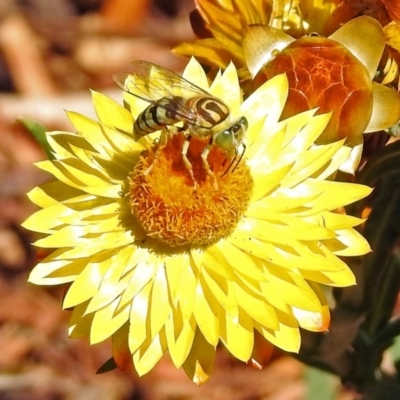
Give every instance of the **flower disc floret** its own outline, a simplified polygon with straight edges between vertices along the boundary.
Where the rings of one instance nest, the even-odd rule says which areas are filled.
[[[221,149],[214,147],[210,153],[208,158],[213,175],[206,174],[201,158],[201,153],[207,142],[195,137],[191,139],[188,156],[192,166],[194,176],[193,180],[183,162],[181,150],[185,137],[183,133],[177,133],[169,136],[165,145],[159,150],[157,144],[147,152],[136,165],[130,177],[129,193],[132,212],[146,232],[149,237],[156,239],[172,247],[187,245],[194,246],[210,245],[220,239],[228,236],[234,229],[246,209],[251,196],[253,183],[249,168],[245,163],[242,159],[239,165],[235,165],[235,159],[229,160]],[[226,171],[231,165],[233,170]]]

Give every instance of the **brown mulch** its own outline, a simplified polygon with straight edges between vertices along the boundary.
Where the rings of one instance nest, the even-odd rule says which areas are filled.
[[[219,349],[213,374],[207,383],[198,389],[181,370],[176,370],[166,355],[151,373],[142,378],[117,371],[96,376],[96,371],[110,356],[109,342],[90,347],[87,340],[72,340],[67,337],[69,312],[61,310],[62,288],[40,288],[26,282],[35,261],[35,251],[30,244],[35,237],[18,226],[35,210],[24,194],[35,186],[47,180],[47,176],[31,164],[45,158],[40,148],[16,119],[21,116],[33,118],[50,130],[71,128],[64,114],[64,109],[74,110],[93,117],[89,88],[103,91],[118,99],[120,95],[110,78],[113,73],[129,70],[129,63],[134,59],[144,59],[179,72],[186,62],[172,55],[170,50],[175,44],[193,37],[187,13],[194,8],[192,0],[1,0],[0,6],[0,296],[0,400],[185,400],[192,399],[225,400],[300,400],[306,398],[306,387],[303,380],[304,366],[292,358],[280,355],[261,372],[232,359],[223,349]],[[341,400],[350,400],[349,395],[343,394]]]

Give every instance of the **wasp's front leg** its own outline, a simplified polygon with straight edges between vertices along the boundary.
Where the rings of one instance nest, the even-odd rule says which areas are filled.
[[[190,144],[190,141],[192,137],[191,135],[187,135],[182,147],[182,152],[181,150],[182,158],[185,167],[189,173],[194,185],[194,189],[197,190],[197,183],[195,179],[192,165],[187,156],[188,149]]]
[[[144,175],[148,175],[151,171],[154,165],[159,159],[161,152],[166,145],[168,140],[168,137],[173,134],[169,131],[168,127],[165,127],[161,132],[160,137],[154,140],[155,145],[156,144],[157,148],[156,148],[153,160],[150,166],[144,171]]]
[[[214,173],[211,169],[208,160],[208,156],[211,150],[213,143],[213,137],[211,137],[208,144],[206,146],[201,154],[203,165],[207,173],[213,181],[214,190],[218,191],[218,184]]]

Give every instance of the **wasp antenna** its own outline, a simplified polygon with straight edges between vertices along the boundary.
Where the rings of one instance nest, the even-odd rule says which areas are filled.
[[[240,156],[239,160],[235,166],[232,171],[232,173],[235,171],[237,167],[240,163],[243,157],[246,150],[246,145],[243,143],[241,143],[243,148],[243,150]]]
[[[235,146],[235,154],[227,169],[225,171],[221,176],[221,178],[225,176],[228,173],[236,159],[238,154],[237,148]],[[225,165],[225,162],[224,163]]]

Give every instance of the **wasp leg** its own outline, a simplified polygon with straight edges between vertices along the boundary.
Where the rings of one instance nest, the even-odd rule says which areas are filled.
[[[167,126],[164,131],[164,128],[162,131],[159,139],[155,139],[155,143],[157,146],[154,156],[153,160],[150,166],[144,171],[144,176],[148,175],[151,171],[154,165],[158,160],[160,156],[162,150],[165,146],[167,142],[168,136],[171,134]]]
[[[185,140],[183,144],[181,152],[182,156],[182,159],[185,167],[189,173],[194,185],[194,190],[197,190],[197,183],[194,176],[192,164],[190,162],[187,156],[187,154],[191,138],[191,135],[188,135]]]
[[[213,180],[213,182],[214,190],[218,191],[218,185],[214,172],[212,171],[208,162],[208,156],[212,147],[213,143],[213,137],[211,137],[209,142],[201,154],[203,165],[207,173]]]

